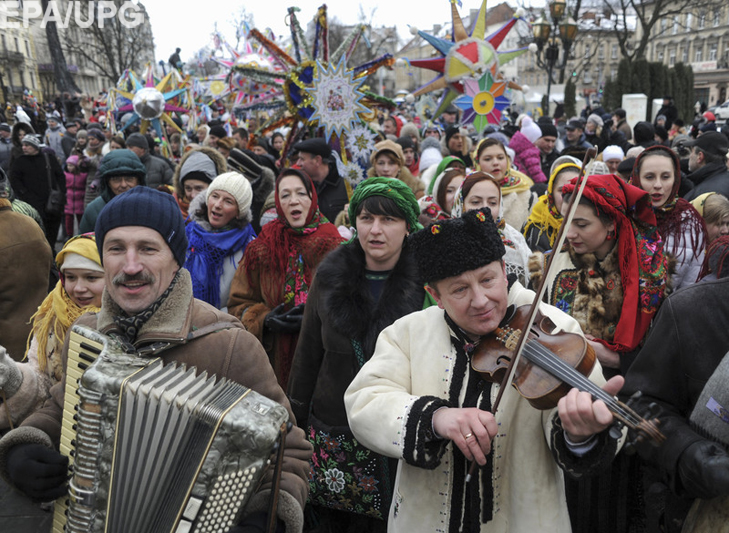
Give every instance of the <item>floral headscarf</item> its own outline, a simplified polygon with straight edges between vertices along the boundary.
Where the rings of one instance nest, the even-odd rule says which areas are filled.
[[[594,205],[599,215],[606,214],[615,223],[621,279],[623,290],[623,305],[612,343],[601,339],[596,340],[616,352],[627,352],[636,348],[643,338],[653,317],[664,299],[668,274],[662,239],[657,230],[656,219],[648,193],[612,175],[588,176],[583,196]],[[578,178],[563,186],[563,195],[574,192]]]

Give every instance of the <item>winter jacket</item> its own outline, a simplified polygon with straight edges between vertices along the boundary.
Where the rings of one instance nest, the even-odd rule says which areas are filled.
[[[11,151],[13,146],[11,138],[4,138],[0,137],[0,167],[3,171],[8,172],[10,165]]]
[[[230,379],[278,402],[288,409],[292,420],[289,402],[277,382],[264,350],[253,336],[246,332],[238,320],[194,298],[189,273],[182,269],[176,285],[162,305],[140,329],[134,346],[140,348],[159,341],[172,343],[173,347],[159,354],[165,363],[174,362],[196,367],[198,371]],[[308,492],[307,476],[309,471],[308,462],[312,449],[301,430],[295,427],[286,438],[278,516],[286,522],[286,531],[301,531],[303,524],[303,508]],[[21,427],[7,434],[0,442],[0,473],[7,479],[6,462],[8,450],[17,445],[32,442],[40,443],[50,447],[57,447],[60,435],[65,380],[51,388],[51,398],[42,409],[26,419]],[[113,318],[123,312],[105,291],[99,314],[86,314],[76,322],[105,334],[120,333]],[[227,323],[233,326],[201,337],[183,345],[185,338],[195,330],[217,322]],[[270,484],[266,482],[258,491],[247,508],[248,512],[266,509]],[[63,353],[65,360],[67,343]]]
[[[65,132],[61,142],[61,144],[64,156],[64,159],[66,159],[70,156],[73,149],[76,143],[76,139],[75,135]]]
[[[20,132],[22,131],[26,134],[35,133],[35,131],[31,125],[23,122],[18,122],[13,125],[11,135],[12,147],[10,153],[10,157],[8,169],[10,168],[14,160],[22,156],[23,154],[22,146],[20,138]]]
[[[66,186],[66,204],[64,213],[68,215],[84,214],[84,202],[88,172],[73,173],[65,170]]]
[[[321,212],[329,221],[333,221],[339,213],[349,201],[346,186],[343,178],[338,175],[335,165],[330,165],[330,171],[326,178],[320,182],[314,182],[317,194],[319,207]]]
[[[708,380],[724,357],[729,346],[729,330],[726,326],[726,310],[729,299],[729,277],[715,281],[696,284],[674,293],[667,298],[657,315],[644,345],[627,374],[625,385],[620,393],[621,399],[629,399],[637,390],[642,393],[633,407],[639,412],[655,412],[667,441],[656,448],[645,441],[636,448],[645,460],[658,466],[660,478],[671,490],[676,500],[665,505],[667,514],[676,509],[682,509],[684,515],[696,494],[687,493],[678,476],[679,460],[686,449],[692,444],[705,439],[689,423],[689,418]],[[652,411],[654,402],[659,409]]]
[[[514,162],[520,171],[527,175],[536,183],[545,183],[547,179],[541,168],[540,151],[531,141],[518,130],[512,137],[509,143],[509,148],[513,149],[515,153]]]
[[[62,143],[65,133],[65,128],[59,125],[55,128],[48,128],[43,138],[45,144],[53,150],[59,163],[63,164],[66,158]]]
[[[366,446],[387,456],[399,459],[396,486],[388,524],[389,533],[423,531],[426,524],[433,531],[460,531],[468,465],[460,451],[448,440],[433,438],[432,415],[439,407],[472,407],[477,405],[488,410],[499,390],[499,385],[484,382],[473,372],[462,349],[456,349],[442,309],[431,307],[403,317],[380,334],[374,354],[357,375],[345,393],[347,415],[356,438]],[[563,532],[571,530],[564,494],[563,467],[574,475],[585,474],[606,464],[615,453],[616,443],[601,433],[591,454],[579,459],[566,450],[563,431],[557,421],[556,409],[542,411],[534,408],[510,386],[504,393],[496,418],[499,428],[488,457],[488,467],[477,469],[469,488],[479,493],[471,501],[473,514],[464,521],[478,520],[482,523],[469,529],[477,533],[546,531]],[[540,303],[540,310],[562,330],[582,335],[576,321],[554,307]],[[509,290],[508,304],[518,306],[531,304],[535,294],[516,283]],[[603,384],[600,365],[596,364],[589,377],[594,383]],[[492,516],[483,517],[482,505]]]
[[[172,185],[173,181],[173,172],[169,165],[165,161],[160,158],[147,153],[140,158],[147,170],[146,181],[146,185],[155,189],[160,185]]]
[[[53,259],[52,252],[43,232],[35,221],[26,215],[13,212],[8,200],[0,198],[0,344],[6,348],[10,356],[19,362],[25,356],[26,343],[31,330],[30,318],[36,311],[48,292],[49,275]]]
[[[310,412],[319,420],[330,426],[349,426],[344,404],[344,392],[360,370],[352,343],[353,339],[361,343],[365,360],[372,356],[378,335],[382,330],[403,316],[422,308],[425,294],[422,284],[418,282],[417,266],[412,256],[404,250],[397,264],[386,281],[378,302],[373,302],[365,275],[365,254],[356,240],[331,252],[319,266],[306,303],[303,322],[289,380],[288,394],[300,427],[306,428]]]
[[[690,285],[695,283],[701,270],[705,254],[703,250],[694,250],[691,246],[692,240],[695,238],[690,232],[689,226],[684,226],[684,234],[681,241],[683,245],[674,256],[676,260],[676,270],[672,277],[673,287],[676,290]],[[664,247],[664,251],[673,251],[675,235],[668,235],[665,240]],[[690,213],[685,212],[683,216],[684,219],[692,217]],[[697,212],[693,214],[700,216]]]
[[[34,155],[23,155],[12,162],[10,170],[10,182],[17,197],[28,203],[38,211],[43,219],[47,221],[46,205],[50,192],[49,186],[48,165],[50,165],[50,178],[55,187],[65,195],[66,182],[64,174],[56,158],[44,152],[39,152]]]
[[[729,198],[729,170],[724,162],[706,164],[688,175],[688,179],[694,184],[694,188],[687,193],[684,197],[686,200],[691,201],[701,195],[708,192],[715,192],[723,195]]]

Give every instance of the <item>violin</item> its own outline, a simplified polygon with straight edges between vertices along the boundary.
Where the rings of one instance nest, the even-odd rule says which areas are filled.
[[[588,392],[596,399],[602,400],[618,421],[638,434],[638,441],[647,438],[656,444],[662,443],[666,437],[657,429],[657,422],[645,420],[626,404],[618,401],[587,378],[594,367],[596,359],[594,350],[585,338],[578,334],[564,331],[555,332],[556,326],[549,317],[545,316],[537,309],[534,321],[522,349],[522,356],[517,362],[512,384],[520,394],[534,407],[541,410],[551,409],[557,406],[558,401],[573,388]],[[516,308],[509,308],[507,316],[500,326],[490,335],[482,339],[474,350],[471,359],[471,366],[487,382],[502,383],[507,373],[518,343],[526,326],[530,311],[529,304]],[[616,438],[620,436],[620,427],[612,427],[611,431]]]

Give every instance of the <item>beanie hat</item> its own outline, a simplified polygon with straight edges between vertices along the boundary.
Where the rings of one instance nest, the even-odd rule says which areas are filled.
[[[390,139],[376,143],[370,158],[371,165],[374,167],[375,161],[380,154],[385,151],[392,152],[401,167],[404,165],[404,156],[402,148],[400,145]]]
[[[545,137],[548,136],[557,138],[558,136],[557,128],[552,124],[539,123],[539,127],[541,131],[541,137]]]
[[[40,150],[41,143],[40,140],[37,135],[31,134],[26,134],[23,138],[21,142],[22,144],[26,144],[34,147],[39,150]]]
[[[603,157],[603,161],[608,161],[618,159],[622,161],[625,155],[623,149],[616,145],[610,145],[605,148],[602,153]]]
[[[144,184],[141,182],[146,176],[146,168],[137,155],[129,149],[119,149],[110,151],[101,161],[98,171],[99,178],[104,179],[120,175],[136,176],[140,179],[140,184]]]
[[[405,148],[406,149],[413,149],[415,148],[414,144],[412,140],[409,136],[400,136],[396,141],[397,144],[400,145],[404,153]]]
[[[445,145],[447,146],[451,138],[455,135],[460,133],[460,128],[457,126],[449,126],[445,131]]]
[[[228,166],[232,169],[242,174],[252,180],[256,179],[263,173],[263,168],[253,157],[255,154],[246,150],[241,150],[234,147],[230,152],[227,161]]]
[[[359,207],[364,200],[372,196],[382,196],[392,199],[403,214],[406,222],[408,231],[413,232],[422,229],[422,225],[417,221],[420,214],[420,207],[410,187],[400,180],[395,178],[379,177],[371,177],[360,183],[355,190],[350,200],[348,214],[350,221],[356,226],[356,218]]]
[[[80,158],[76,155],[70,155],[66,160],[66,164],[78,165],[79,159]]]
[[[179,206],[172,195],[148,187],[138,186],[112,198],[101,211],[96,221],[95,230],[96,242],[100,258],[103,265],[103,243],[107,232],[118,227],[129,226],[141,226],[151,228],[160,234],[171,250],[179,266],[184,264],[187,246],[187,239],[185,231],[185,225]],[[121,151],[117,150],[110,153]]]
[[[439,163],[443,160],[443,158],[438,140],[433,137],[428,137],[423,140],[422,145],[422,150],[420,160],[420,167],[421,173],[430,167]]]
[[[438,221],[431,224],[425,229],[410,236],[409,244],[419,267],[421,282],[432,283],[447,278],[457,276],[465,272],[476,269],[502,258],[505,253],[505,248],[489,208],[465,212],[461,217]]]
[[[180,169],[179,178],[181,184],[187,179],[195,179],[209,183],[217,176],[217,169],[214,161],[202,151],[197,150],[192,152],[188,155]]]
[[[594,113],[589,115],[587,119],[587,123],[592,123],[596,125],[598,127],[603,127],[604,123],[602,117]]]
[[[237,218],[242,218],[246,216],[250,209],[253,196],[252,188],[249,180],[241,174],[237,172],[226,172],[216,177],[211,183],[206,191],[206,203],[213,191],[218,190],[231,194],[236,200],[239,212]]]
[[[538,139],[542,136],[542,131],[538,125],[534,123],[531,117],[526,116],[522,121],[521,128],[521,132],[532,144]]]
[[[636,124],[633,129],[633,139],[635,144],[639,144],[648,143],[654,141],[655,131],[653,126],[650,122],[642,121]]]
[[[7,123],[3,122],[4,123],[0,123],[0,131],[11,132],[11,128]]]
[[[227,133],[224,127],[220,125],[215,125],[210,128],[209,135],[212,135],[219,138],[223,138],[227,137]]]
[[[141,148],[145,150],[149,150],[149,144],[146,137],[140,133],[132,133],[126,140],[126,147],[136,147]],[[91,132],[88,133],[91,135]]]
[[[87,131],[87,137],[91,137],[95,138],[101,142],[103,142],[106,140],[104,134],[100,129],[94,128],[89,127]],[[129,146],[128,140],[125,145]]]

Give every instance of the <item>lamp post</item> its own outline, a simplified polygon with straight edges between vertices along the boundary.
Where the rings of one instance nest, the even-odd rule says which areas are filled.
[[[550,17],[547,19],[544,12],[532,25],[534,40],[537,48],[536,53],[537,66],[548,71],[548,82],[546,96],[546,107],[545,114],[549,114],[549,103],[554,67],[559,64],[558,69],[563,69],[569,57],[569,52],[577,34],[577,24],[572,17],[565,17],[566,5],[566,0],[552,0],[549,4]],[[560,41],[563,49],[561,62],[559,61],[560,51]]]

